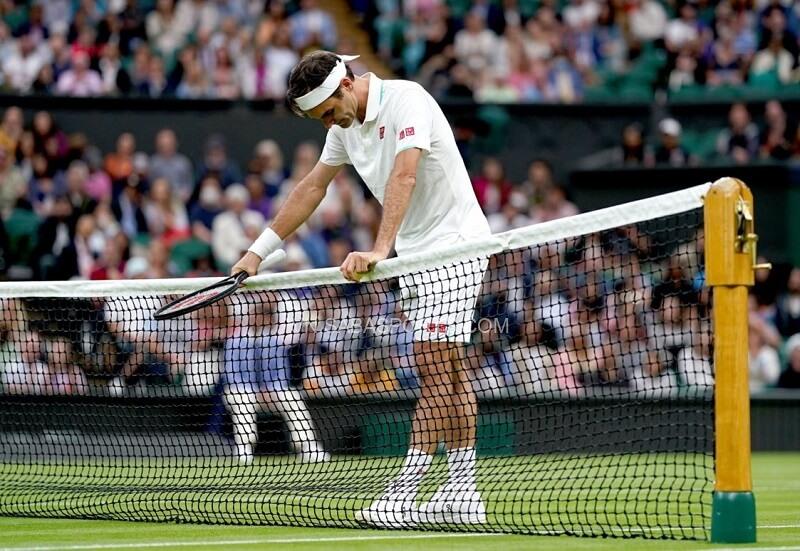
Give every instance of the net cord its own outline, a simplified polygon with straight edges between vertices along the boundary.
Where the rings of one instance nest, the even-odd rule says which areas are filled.
[[[652,219],[681,213],[702,207],[704,198],[712,184],[708,183],[673,192],[505,232],[480,240],[467,242],[441,250],[434,250],[388,259],[380,263],[362,281],[386,279],[467,259],[487,256],[504,251],[533,246],[573,236],[599,232]],[[130,295],[156,296],[192,292],[216,282],[220,278],[176,278],[170,279],[98,281],[0,282],[0,298],[52,297],[57,296],[88,297]],[[319,269],[258,275],[248,279],[244,287],[249,290],[282,289],[312,286],[350,283],[342,275],[338,268]]]

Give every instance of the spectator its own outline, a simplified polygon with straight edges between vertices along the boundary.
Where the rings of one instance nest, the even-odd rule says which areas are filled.
[[[215,51],[215,61],[211,79],[211,89],[214,97],[225,99],[234,99],[239,96],[239,86],[237,80],[235,71],[227,49],[223,47],[218,47]]]
[[[82,279],[89,279],[97,259],[103,252],[106,240],[104,235],[98,230],[95,217],[91,214],[84,214],[78,218],[75,228],[75,234],[72,242],[63,250],[56,263],[56,269],[60,274],[60,279],[70,279],[74,277]]]
[[[139,96],[146,97],[157,98],[166,95],[169,89],[169,83],[165,71],[164,62],[162,58],[156,55],[148,57],[147,63],[146,72],[143,76],[140,72],[140,77],[135,85],[135,89]]]
[[[126,132],[117,137],[115,152],[106,155],[104,163],[104,168],[110,177],[115,190],[115,195],[126,184],[128,179],[133,173],[133,157],[136,145],[134,136],[130,133]]]
[[[721,132],[717,140],[717,152],[722,156],[729,157],[739,164],[747,163],[757,155],[758,147],[758,128],[751,120],[747,107],[742,103],[736,103],[731,106],[728,117],[729,127]]]
[[[50,373],[50,389],[48,393],[70,395],[86,394],[89,387],[84,373],[75,360],[72,343],[62,336],[45,340],[46,357]]]
[[[222,266],[231,266],[239,259],[241,255],[260,234],[264,228],[265,224],[264,218],[260,213],[246,209],[250,198],[247,190],[242,184],[232,184],[224,191],[226,210],[216,216],[212,225],[212,248],[217,262]]]
[[[681,0],[678,5],[678,13],[679,17],[668,22],[664,32],[664,41],[668,52],[676,53],[686,48],[692,49],[696,48],[700,39],[703,28],[701,23],[697,18],[697,9],[689,0]]]
[[[61,74],[57,81],[56,90],[59,94],[75,96],[94,96],[103,94],[104,90],[103,82],[100,76],[97,72],[90,68],[90,60],[88,54],[79,51],[73,54],[72,69],[68,70]]]
[[[545,340],[543,326],[534,319],[533,311],[529,309],[525,314],[526,318],[523,324],[521,339],[510,347],[515,388],[520,395],[527,396],[539,395],[556,390],[554,383],[555,379],[554,375],[553,352],[546,347],[543,341]]]
[[[135,239],[138,235],[148,233],[147,221],[145,216],[143,207],[144,203],[143,199],[142,190],[139,182],[135,180],[126,183],[118,197],[112,203],[112,208],[115,218],[119,221],[121,229],[126,236],[130,239]]]
[[[22,111],[19,107],[12,106],[7,108],[4,112],[2,120],[0,124],[0,148],[3,148],[10,153],[14,152],[18,146],[23,134],[24,117]]]
[[[106,240],[104,249],[97,260],[90,273],[89,279],[94,280],[119,280],[124,279],[126,260],[127,238],[122,232],[111,238]]]
[[[214,175],[207,175],[200,184],[200,189],[197,201],[192,208],[190,214],[190,219],[192,226],[192,233],[194,237],[208,243],[212,243],[212,233],[213,223],[216,216],[222,212],[222,201],[223,195],[219,181]]]
[[[667,14],[660,2],[656,0],[627,0],[625,8],[627,12],[629,26],[631,35],[634,40],[639,43],[651,42],[662,38],[667,25]]]
[[[472,10],[465,16],[464,29],[455,34],[455,58],[474,75],[481,74],[486,69],[492,69],[497,46],[497,36],[490,30],[485,28],[483,19],[477,11]]]
[[[791,271],[786,286],[786,291],[777,296],[775,316],[775,324],[781,335],[785,338],[789,338],[796,334],[800,333],[800,268],[794,267]]]
[[[681,145],[681,140],[682,128],[679,122],[672,118],[661,119],[658,127],[661,141],[654,154],[654,161],[658,164],[666,164],[672,166],[684,166],[696,163],[696,159]]]
[[[250,197],[250,201],[248,205],[249,209],[260,213],[267,220],[271,214],[271,200],[267,197],[264,183],[259,174],[253,173],[249,173],[245,179],[245,186],[247,189]]]
[[[771,89],[775,89],[779,86],[792,82],[792,71],[796,63],[796,57],[784,48],[781,35],[773,35],[766,47],[758,51],[754,57],[750,69],[750,79],[751,83]]]
[[[107,298],[103,308],[103,318],[114,340],[117,350],[124,358],[124,362],[107,384],[107,392],[114,397],[124,396],[127,388],[147,379],[160,382],[168,381],[179,372],[184,363],[186,335],[177,330],[177,326],[173,322],[153,320],[152,314],[161,304],[161,299],[152,297],[134,298]],[[148,261],[140,257],[133,257],[126,264],[125,273],[126,279],[139,279],[146,276],[149,268]]]
[[[674,68],[670,71],[667,83],[670,90],[674,92],[686,87],[690,87],[703,82],[698,76],[702,69],[699,64],[697,58],[691,50],[687,49],[678,54],[676,59]]]
[[[188,66],[186,70],[185,77],[177,87],[175,94],[179,99],[204,99],[212,97],[212,90],[207,79],[204,71],[199,61],[193,61]]]
[[[0,146],[0,217],[4,220],[8,219],[13,209],[17,207],[19,201],[27,197],[28,193],[28,187],[22,172],[15,166],[11,152]]]
[[[145,204],[143,210],[151,236],[159,238],[168,244],[187,238],[190,234],[189,222],[184,203],[173,194],[169,181],[163,178],[159,178],[154,180],[150,190],[149,199]]]
[[[788,360],[787,368],[782,372],[776,385],[780,388],[795,389],[800,389],[800,336],[796,335],[788,340],[785,347]]]
[[[502,207],[500,212],[487,215],[487,219],[489,223],[492,233],[501,233],[512,229],[524,227],[530,225],[531,221],[527,214],[529,205],[526,197],[518,191],[515,191],[510,194],[508,203]]]
[[[163,128],[157,133],[155,141],[155,153],[150,157],[149,176],[153,179],[163,178],[170,183],[174,196],[184,204],[188,203],[194,192],[193,171],[191,161],[178,151],[178,142],[174,131],[169,128]]]
[[[544,190],[544,197],[542,203],[533,207],[531,211],[531,222],[535,224],[570,216],[578,214],[578,209],[567,197],[566,189],[556,184],[554,184]]]
[[[483,163],[481,175],[473,180],[473,187],[478,201],[485,213],[490,214],[497,213],[507,204],[513,188],[512,184],[506,179],[504,167],[498,159],[489,156]]]
[[[284,165],[283,154],[278,144],[273,140],[262,140],[255,146],[254,169],[258,171],[262,180],[265,185],[265,192],[268,198],[272,198],[278,195],[280,191],[280,187],[283,182],[289,175]]]
[[[313,49],[334,50],[337,42],[336,28],[330,15],[319,7],[319,0],[300,0],[301,9],[289,18],[289,23],[291,31],[291,40],[292,46],[296,51],[304,53]]]
[[[226,188],[230,185],[237,182],[241,182],[241,172],[236,162],[228,157],[227,151],[224,139],[220,134],[212,134],[207,138],[205,146],[205,153],[202,161],[197,167],[196,181],[201,181],[207,174],[212,173],[218,176],[223,187]]]
[[[160,54],[169,57],[182,47],[186,39],[187,33],[194,28],[183,23],[176,15],[175,0],[157,0],[155,10],[146,16],[146,29],[148,40]]]
[[[32,35],[24,33],[17,41],[17,50],[2,62],[4,81],[15,91],[21,93],[27,93],[47,61],[45,54],[37,46]]]
[[[89,173],[88,166],[83,161],[77,160],[70,163],[65,178],[65,192],[73,208],[73,216],[77,217],[86,214],[90,214],[94,212],[97,206],[97,201],[90,197],[87,193],[86,187],[89,177]]]
[[[278,323],[274,304],[251,305],[247,323],[225,341],[224,374],[225,387],[223,399],[230,413],[234,427],[234,440],[239,461],[250,463],[253,459],[253,449],[257,439],[256,415],[258,410],[264,407],[279,414],[286,423],[293,447],[303,461],[314,462],[327,461],[331,458],[322,448],[316,437],[311,417],[301,395],[290,386],[291,362],[291,349],[296,346],[302,335],[282,332]]]
[[[52,386],[50,379],[50,369],[43,359],[40,335],[38,331],[28,331],[22,340],[18,343],[19,349],[17,357],[4,363],[3,369],[0,373],[0,380],[4,393],[11,394],[46,394],[50,393]]]
[[[751,312],[749,318],[748,346],[749,350],[748,364],[749,368],[749,387],[751,393],[757,392],[769,387],[774,386],[780,376],[781,370],[780,360],[777,349],[780,344],[780,336],[777,331],[755,313]]]
[[[292,68],[296,65],[300,58],[296,50],[292,50],[290,25],[285,23],[277,26],[271,43],[266,47],[265,60],[270,69],[269,78],[268,97],[281,101],[285,96],[289,74]],[[271,2],[272,6],[280,2]]]
[[[644,139],[642,127],[637,123],[633,123],[628,125],[623,129],[622,142],[618,150],[618,157],[621,164],[632,166],[640,166],[653,163],[652,154],[647,149]]]
[[[763,159],[771,158],[777,160],[786,160],[791,154],[791,141],[793,132],[791,128],[785,111],[780,103],[776,100],[770,100],[765,105],[765,114],[764,112],[765,125],[761,131],[760,138],[760,157]]]

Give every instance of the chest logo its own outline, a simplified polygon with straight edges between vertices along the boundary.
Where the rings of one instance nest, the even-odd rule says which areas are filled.
[[[385,130],[385,126],[381,126],[379,129],[379,139],[384,139]]]

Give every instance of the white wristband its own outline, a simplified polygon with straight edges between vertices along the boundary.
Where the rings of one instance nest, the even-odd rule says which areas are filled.
[[[267,227],[251,246],[248,250],[259,256],[262,260],[281,247],[282,241],[280,237],[271,228]]]

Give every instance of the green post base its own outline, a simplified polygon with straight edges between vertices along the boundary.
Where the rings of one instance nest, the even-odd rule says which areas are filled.
[[[755,500],[752,492],[721,492],[715,491],[713,495],[711,535],[711,543],[756,543],[756,525]]]

